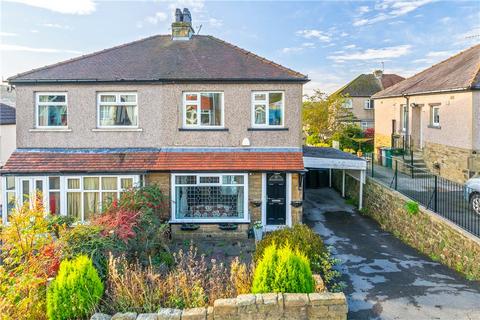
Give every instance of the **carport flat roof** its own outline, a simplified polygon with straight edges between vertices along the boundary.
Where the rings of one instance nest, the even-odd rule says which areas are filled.
[[[303,146],[303,156],[305,168],[316,169],[336,169],[359,170],[366,170],[366,160],[357,156],[334,148],[324,147],[317,147]]]

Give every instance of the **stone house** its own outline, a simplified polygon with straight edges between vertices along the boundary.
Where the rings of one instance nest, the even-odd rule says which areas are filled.
[[[7,221],[8,215],[14,206],[33,198],[36,190],[42,191],[47,210],[54,214],[69,215],[82,222],[101,211],[102,204],[120,196],[123,190],[135,185],[157,184],[170,199],[170,209],[165,219],[170,223],[173,236],[202,235],[208,237],[219,233],[225,236],[246,236],[250,225],[259,220],[267,230],[301,222],[302,178],[303,170],[301,121],[302,87],[309,79],[304,75],[211,36],[194,34],[189,9],[178,10],[171,35],[157,35],[23,73],[7,79],[15,88],[17,96],[17,149],[2,169],[2,196],[4,200],[3,221]],[[198,230],[189,231],[193,224]],[[235,231],[224,231],[234,226]]]
[[[362,74],[334,93],[336,94],[340,94],[345,97],[345,101],[343,107],[351,111],[355,119],[354,121],[360,125],[363,129],[372,128],[374,127],[374,101],[371,99],[372,95],[397,83],[405,79],[404,78],[395,74],[384,74],[382,70],[376,70],[371,74]]]
[[[480,172],[480,98],[480,45],[476,45],[445,60],[393,86],[374,95],[375,107],[375,147],[399,145],[420,155],[424,160],[429,170],[447,178],[461,183],[476,173]]]

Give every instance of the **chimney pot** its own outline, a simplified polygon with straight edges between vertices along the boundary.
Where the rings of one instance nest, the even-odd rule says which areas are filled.
[[[175,22],[182,22],[183,20],[183,15],[181,9],[177,8],[175,12]]]
[[[187,23],[191,23],[192,19],[191,18],[191,14],[188,8],[184,8],[183,11],[183,21]]]
[[[383,70],[375,70],[374,69],[373,74],[377,79],[381,79],[383,75]]]
[[[189,40],[194,33],[191,22],[192,20],[190,11],[186,8],[183,9],[183,13],[178,7],[175,12],[175,22],[172,23],[172,40]]]

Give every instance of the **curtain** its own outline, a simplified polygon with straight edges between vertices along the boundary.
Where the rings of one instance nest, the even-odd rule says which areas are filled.
[[[117,177],[102,177],[102,190],[117,190]]]
[[[99,212],[99,192],[84,192],[84,220],[86,221],[90,218],[95,214]]]
[[[67,215],[75,218],[75,221],[80,221],[81,219],[81,193],[79,192],[67,192]]]
[[[83,181],[84,184],[83,189],[86,190],[98,190],[100,189],[99,184],[99,178],[97,177],[85,177]]]
[[[126,117],[128,122],[129,123],[125,125],[137,125],[137,117],[136,113],[137,107],[135,106],[127,106],[126,108],[125,106],[126,112]]]
[[[255,105],[255,123],[258,124],[265,124],[265,105]]]
[[[237,190],[237,216],[238,218],[242,218],[244,213],[244,187],[238,187]]]
[[[80,179],[76,178],[74,179],[68,179],[67,186],[68,189],[79,189],[80,187]]]

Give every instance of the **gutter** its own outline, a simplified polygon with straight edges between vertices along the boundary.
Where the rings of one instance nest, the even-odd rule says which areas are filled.
[[[379,99],[394,98],[403,97],[407,95],[412,96],[427,94],[443,93],[448,92],[466,91],[471,90],[479,90],[480,88],[471,87],[469,86],[470,87],[466,87],[451,89],[437,90],[418,92],[403,94],[391,95],[378,97],[372,96],[372,99]]]
[[[259,79],[239,78],[215,78],[213,79],[149,79],[151,80],[143,79],[134,79],[128,80],[122,79],[112,80],[90,79],[50,79],[46,80],[38,79],[10,79],[6,80],[11,84],[38,84],[61,83],[109,83],[107,84],[116,83],[157,83],[159,82],[167,84],[186,83],[222,83],[226,82],[235,83],[254,83],[283,82],[306,83],[311,80],[307,78],[300,78],[296,79],[292,78]]]

